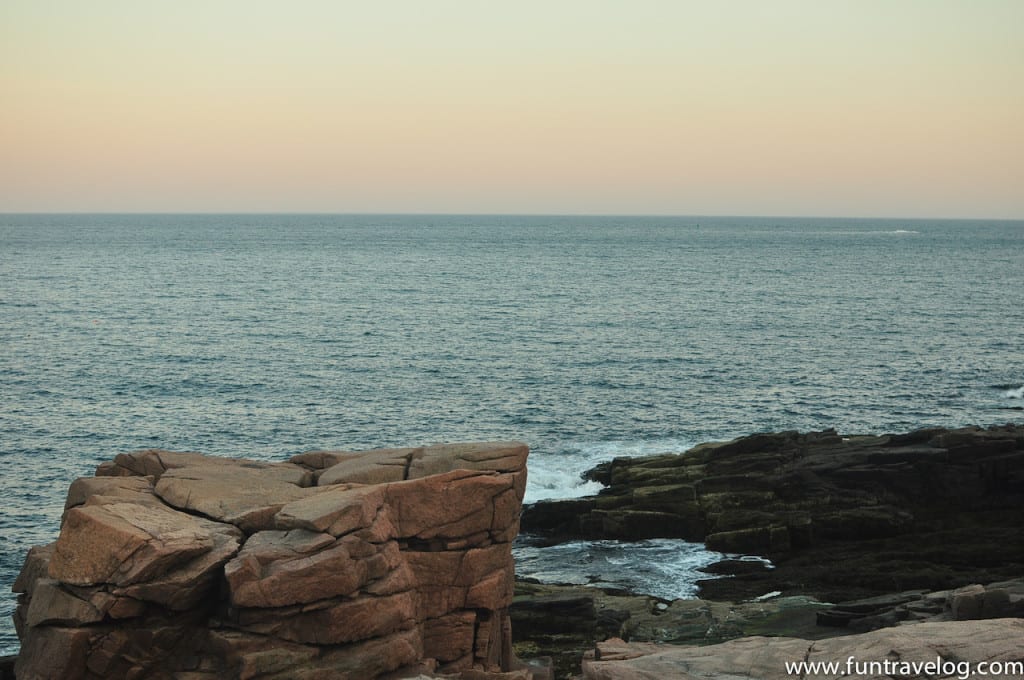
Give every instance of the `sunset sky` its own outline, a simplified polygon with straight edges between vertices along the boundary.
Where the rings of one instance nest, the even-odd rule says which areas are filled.
[[[261,212],[396,212],[801,215],[1024,218],[1024,3],[1019,0],[765,1],[686,2],[681,0],[480,2],[444,0],[345,2],[3,0],[0,4],[0,211]]]

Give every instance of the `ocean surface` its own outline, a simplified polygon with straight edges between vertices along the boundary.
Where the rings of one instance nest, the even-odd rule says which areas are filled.
[[[1024,422],[1024,222],[763,218],[195,215],[0,215],[0,653],[16,652],[10,587],[29,547],[55,539],[67,485],[121,451],[154,447],[274,460],[314,448],[351,449],[467,440],[520,439],[532,445],[528,501],[593,492],[578,473],[611,457],[684,450],[697,443],[771,430],[836,428],[843,433],[882,433],[923,427]],[[576,543],[543,551],[524,545],[516,549],[519,572],[551,580],[621,585],[669,598],[692,595],[696,568],[717,558],[696,545],[655,540],[638,545]]]

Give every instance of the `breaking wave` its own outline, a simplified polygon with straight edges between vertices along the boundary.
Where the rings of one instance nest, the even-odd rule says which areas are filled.
[[[596,494],[602,487],[600,483],[584,480],[582,475],[598,464],[619,457],[633,457],[669,453],[680,453],[692,447],[694,442],[681,439],[661,439],[641,441],[570,442],[560,443],[550,450],[539,447],[530,452],[528,483],[524,502],[529,503],[547,499],[575,498]]]
[[[620,589],[636,594],[644,594],[667,600],[696,597],[698,587],[697,581],[716,577],[699,570],[727,557],[739,557],[707,550],[702,544],[676,539],[650,539],[636,542],[604,541],[576,541],[541,548],[517,542],[513,549],[516,565],[517,576],[535,579],[544,583],[593,586],[597,588]]]

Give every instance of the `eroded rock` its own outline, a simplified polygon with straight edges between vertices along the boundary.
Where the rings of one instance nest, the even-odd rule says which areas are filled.
[[[240,465],[198,465],[171,469],[162,474],[155,486],[155,492],[166,504],[187,512],[200,514],[220,522],[234,524],[247,533],[272,528],[274,516],[285,504],[311,495],[315,490],[300,486],[293,481],[292,471],[269,467],[253,468]],[[305,481],[304,475],[298,481]]]
[[[126,502],[75,507],[68,512],[49,564],[49,575],[62,582],[75,585],[115,584],[124,585],[150,580],[172,571],[176,566],[211,550],[214,545],[213,535],[216,524],[165,507]]]
[[[397,542],[392,541],[382,544],[371,544],[351,535],[337,540],[329,534],[299,530],[286,531],[264,531],[253,535],[242,550],[225,568],[231,603],[240,607],[280,607],[342,596],[352,596],[369,583],[385,577],[405,563],[400,556]]]
[[[385,674],[445,673],[470,678],[533,677],[533,672],[514,665],[508,612],[514,576],[510,544],[516,535],[526,476],[526,445],[504,442],[350,452],[311,452],[277,464],[150,449],[122,455],[98,468],[97,477],[77,480],[70,488],[60,537],[53,545],[32,549],[14,588],[20,593],[16,622],[22,642],[18,678],[171,677],[196,680],[219,678],[373,678]]]

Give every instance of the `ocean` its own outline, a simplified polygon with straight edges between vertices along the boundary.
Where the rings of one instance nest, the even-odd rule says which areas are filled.
[[[697,443],[763,431],[836,429],[843,433],[885,433],[924,427],[1024,422],[1024,221],[787,218],[306,215],[0,215],[0,585],[0,653],[16,652],[10,588],[29,547],[55,539],[68,483],[120,452],[149,447],[276,460],[310,449],[353,449],[473,440],[520,439],[532,446],[527,500],[576,496],[596,490],[578,473],[615,456],[682,451]],[[619,585],[669,598],[692,595],[696,568],[717,558],[698,545],[655,540],[638,546],[576,543],[553,550],[517,547],[518,570],[538,578]]]

